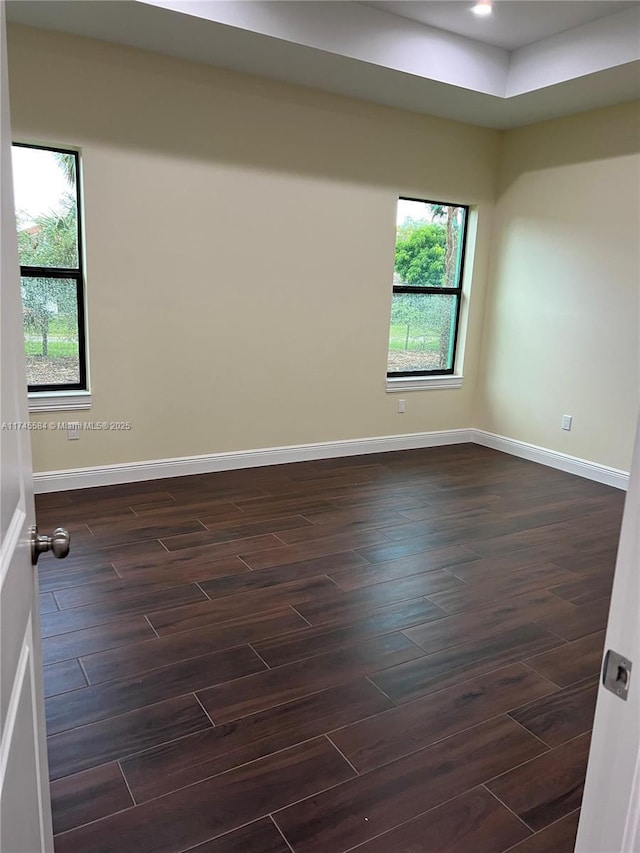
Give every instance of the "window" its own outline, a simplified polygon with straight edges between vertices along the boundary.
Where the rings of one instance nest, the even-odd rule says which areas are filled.
[[[80,210],[79,157],[76,151],[31,145],[13,144],[13,167],[27,376],[29,391],[83,390],[87,389],[84,310],[84,291]]]
[[[394,274],[388,361],[388,377],[414,377],[452,374],[454,369],[459,314],[462,295],[462,280],[468,209],[464,205],[401,198],[398,203]]]

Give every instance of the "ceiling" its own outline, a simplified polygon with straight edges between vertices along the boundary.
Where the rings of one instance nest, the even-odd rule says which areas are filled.
[[[496,0],[491,17],[479,17],[468,12],[472,4],[471,0],[440,0],[436,2],[425,2],[421,0],[389,0],[379,2],[363,0],[364,4],[429,26],[438,28],[511,51],[572,28],[638,5],[636,2],[615,2],[611,0],[587,0],[580,2],[573,0],[517,0]]]
[[[493,15],[481,19],[471,13],[472,0],[411,0],[341,0],[8,0],[6,7],[9,21],[118,43],[398,107],[495,128],[506,128],[640,98],[640,2],[581,0],[495,0]]]

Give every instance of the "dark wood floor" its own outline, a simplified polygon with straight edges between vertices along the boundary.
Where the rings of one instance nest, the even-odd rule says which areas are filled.
[[[572,851],[579,812],[624,494],[613,489],[473,445],[286,465],[39,496],[36,505],[41,531],[64,523],[73,534],[73,552],[65,562],[42,558],[40,572],[50,772],[57,853],[173,853],[189,850],[205,853],[475,853],[562,853]]]

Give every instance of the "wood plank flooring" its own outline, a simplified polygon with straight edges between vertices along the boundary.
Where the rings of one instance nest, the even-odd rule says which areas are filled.
[[[474,445],[457,446],[259,468],[37,496],[37,516],[41,531],[63,524],[72,532],[72,554],[63,563],[44,555],[39,567],[50,774],[57,853],[501,853],[570,853],[574,848],[624,496],[623,492]]]

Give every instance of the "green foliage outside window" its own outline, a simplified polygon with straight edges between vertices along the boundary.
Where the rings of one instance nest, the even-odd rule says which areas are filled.
[[[82,275],[80,267],[77,158],[74,153],[28,145],[15,145],[14,150],[14,179],[16,195],[16,218],[19,260],[21,268],[21,285],[27,376],[30,388],[84,387],[84,370],[80,363],[81,316],[79,303],[82,293]]]
[[[31,217],[23,211],[17,211],[18,249],[21,267],[78,268],[78,228],[75,189],[76,178],[74,157],[60,152],[50,152],[64,175],[69,188],[59,199],[58,209]],[[49,333],[53,330],[58,338],[77,334],[77,301],[75,283],[71,280],[44,276],[32,277],[22,277],[23,320],[26,334],[36,334],[41,340],[40,355],[49,356]],[[26,348],[28,353],[34,349],[26,340]]]
[[[446,291],[458,287],[464,218],[464,207],[403,200],[405,204],[414,205],[419,216],[406,216],[398,226],[396,236],[394,289],[405,286],[420,288],[443,288],[443,294],[416,291],[407,293],[394,292],[392,303],[389,355],[389,372],[422,372],[450,369],[452,364],[456,313],[458,295]]]

